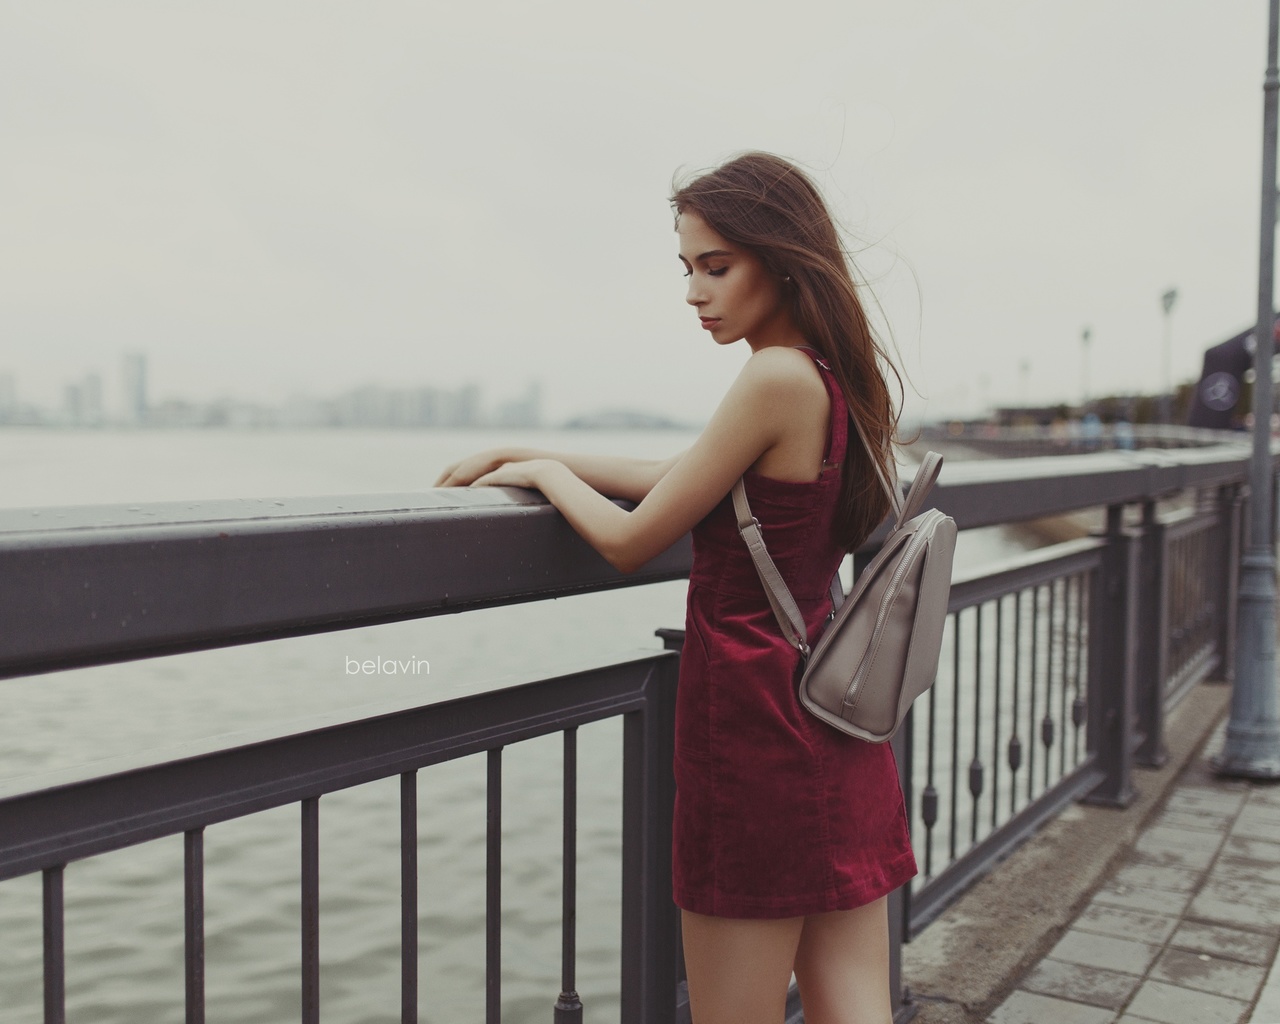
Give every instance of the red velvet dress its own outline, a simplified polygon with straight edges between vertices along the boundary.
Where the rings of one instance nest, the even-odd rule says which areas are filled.
[[[852,908],[874,901],[914,877],[916,869],[895,761],[889,744],[872,744],[844,735],[806,712],[798,701],[799,654],[785,642],[745,543],[737,529],[730,495],[693,529],[693,557],[677,698],[673,878],[675,903],[699,914],[739,918],[784,918]],[[814,482],[787,482],[747,472],[746,490],[769,551],[804,616],[811,645],[815,644],[830,610],[829,582],[844,554],[831,537],[848,429],[847,405],[830,370],[817,361],[831,400],[831,423],[824,463],[834,464]]]

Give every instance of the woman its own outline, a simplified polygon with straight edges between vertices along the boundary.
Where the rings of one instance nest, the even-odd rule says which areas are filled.
[[[672,198],[690,304],[717,345],[745,340],[753,353],[695,444],[664,463],[497,448],[447,467],[436,485],[508,485],[540,489],[581,535],[620,571],[632,572],[692,529],[694,546],[677,704],[674,898],[679,907],[694,1024],[779,1024],[791,975],[796,974],[808,1024],[888,1024],[891,1020],[886,895],[916,874],[892,750],[847,737],[810,716],[798,702],[799,655],[785,642],[738,528],[728,493],[741,476],[771,554],[816,638],[831,607],[827,588],[845,553],[863,542],[889,510],[871,459],[887,472],[896,419],[882,366],[894,372],[868,325],[833,221],[815,187],[796,166],[766,153],[747,153],[684,185]],[[631,512],[612,504],[612,496],[638,502]]]

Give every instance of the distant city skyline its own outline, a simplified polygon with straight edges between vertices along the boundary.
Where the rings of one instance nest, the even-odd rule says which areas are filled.
[[[530,382],[521,395],[487,401],[480,385],[472,381],[453,389],[423,384],[391,387],[369,382],[328,397],[293,392],[272,402],[228,394],[209,399],[170,394],[153,401],[148,390],[149,366],[146,352],[127,352],[120,357],[119,386],[108,401],[101,370],[86,370],[63,382],[61,405],[26,400],[16,373],[0,368],[0,426],[183,428],[226,427],[362,427],[535,428],[561,425],[686,426],[643,409],[608,407],[588,408],[552,424],[543,412],[541,382]]]

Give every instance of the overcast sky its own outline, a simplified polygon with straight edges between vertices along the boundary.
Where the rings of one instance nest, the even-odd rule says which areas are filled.
[[[1195,376],[1202,351],[1255,319],[1260,142],[1266,23],[1265,0],[895,0],[891,2],[486,2],[7,2],[0,6],[0,370],[15,373],[20,398],[53,403],[68,378],[97,369],[115,400],[124,350],[148,353],[152,399],[326,395],[360,383],[455,386],[474,380],[495,403],[540,380],[550,416],[622,404],[704,420],[749,352],[716,349],[687,305],[667,198],[673,174],[708,166],[748,147],[780,152],[810,169],[857,244],[910,378],[909,415],[945,415],[1003,401],[1079,400],[1083,385],[1081,328],[1091,327],[1090,390],[1156,388],[1162,383],[1163,291],[1180,290],[1171,322],[1174,378]]]

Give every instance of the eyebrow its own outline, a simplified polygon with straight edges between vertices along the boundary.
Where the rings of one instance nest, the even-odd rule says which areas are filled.
[[[711,258],[724,257],[728,257],[733,255],[731,251],[715,249],[707,251],[695,257],[695,261],[702,262]],[[686,258],[681,254],[677,257],[683,261],[687,262]]]

